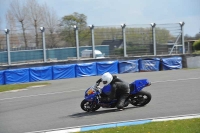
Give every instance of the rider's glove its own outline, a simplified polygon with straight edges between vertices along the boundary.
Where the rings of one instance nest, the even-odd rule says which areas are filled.
[[[102,83],[102,79],[100,77],[100,79],[96,81],[97,87],[100,83],[101,81]]]

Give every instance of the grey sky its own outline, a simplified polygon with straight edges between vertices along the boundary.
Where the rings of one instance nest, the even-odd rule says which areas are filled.
[[[127,25],[138,24],[149,24],[153,22],[158,24],[171,23],[177,23],[181,21],[185,21],[184,33],[193,36],[200,32],[200,0],[139,0],[82,0],[38,0],[39,3],[42,4],[46,2],[48,6],[54,8],[57,14],[60,18],[66,15],[72,14],[74,12],[85,14],[87,17],[87,21],[88,25],[91,24],[98,26],[120,25],[122,23],[126,23]],[[5,14],[9,6],[10,0],[0,0],[0,16],[1,20],[5,20]],[[5,21],[3,21],[3,22],[5,26]]]

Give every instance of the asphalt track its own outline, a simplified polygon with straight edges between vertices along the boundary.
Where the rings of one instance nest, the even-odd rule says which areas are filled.
[[[159,117],[193,114],[200,114],[200,69],[191,69],[189,70],[177,70],[153,72],[130,73],[126,74],[118,74],[118,76],[128,82],[131,82],[137,79],[144,78],[148,78],[152,83],[152,85],[144,89],[152,94],[152,101],[147,106],[138,108],[129,105],[127,109],[119,112],[114,109],[104,109],[102,108],[95,112],[91,113],[87,113],[81,110],[80,103],[83,99],[85,89],[94,84],[95,82],[100,76],[96,76],[80,78],[67,79],[48,81],[45,82],[51,82],[51,85],[37,88],[30,88],[17,92],[10,92],[0,93],[0,133],[20,133],[37,131],[69,127],[112,122]]]

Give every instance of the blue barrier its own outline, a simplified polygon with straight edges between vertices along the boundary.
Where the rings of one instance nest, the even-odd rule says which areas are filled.
[[[93,76],[97,75],[96,66],[96,62],[92,63],[88,63],[78,64],[76,66],[76,70],[75,68],[76,72],[75,70],[76,74],[76,77],[82,77],[89,76]]]
[[[182,69],[182,57],[173,57],[169,58],[162,58],[162,64],[163,70],[171,70],[178,69]]]
[[[4,79],[5,75],[4,77],[4,71],[0,71],[0,85],[3,85],[4,83]]]
[[[53,71],[52,70],[53,74],[53,80],[58,79],[73,78],[75,78],[75,64],[71,64],[69,65],[55,65],[52,67]]]
[[[111,74],[126,73],[142,71],[158,71],[160,70],[160,59],[156,58],[152,59],[142,59],[138,60],[118,61],[113,61],[95,62],[89,63],[75,64],[63,65],[59,65],[40,67],[36,67],[17,69],[12,69],[0,71],[0,85],[7,84],[12,84],[30,82],[38,81],[51,80],[70,78],[89,76],[101,75],[106,72],[110,72]],[[181,69],[182,67],[182,58],[180,57],[175,57],[171,58],[163,58],[161,61],[162,61],[162,65],[164,70]]]
[[[119,73],[125,73],[138,72],[139,70],[138,66],[139,68],[138,60],[130,60],[126,61],[119,61]]]
[[[101,75],[106,72],[110,72],[112,74],[118,74],[118,61],[106,61],[104,62],[97,62],[97,75]]]
[[[152,59],[140,59],[139,62],[139,71],[159,71],[160,67],[160,59],[159,58],[156,58]]]
[[[5,78],[5,84],[11,84],[22,83],[29,82],[29,68],[23,68],[19,69],[13,69],[7,70],[4,72]]]
[[[50,80],[54,79],[52,77],[52,66],[46,66],[44,67],[34,67],[30,68],[30,82],[39,81]]]

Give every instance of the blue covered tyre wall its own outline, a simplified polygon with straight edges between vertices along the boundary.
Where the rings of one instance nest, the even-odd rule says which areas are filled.
[[[52,66],[47,66],[43,67],[34,67],[30,68],[30,82],[38,81],[51,80],[52,80]]]
[[[75,78],[75,64],[71,64],[69,65],[55,65],[52,67],[53,71],[53,80],[58,79],[73,78]]]
[[[119,71],[120,75],[121,73],[125,73],[138,72],[139,70],[138,60],[129,60],[127,61],[119,61]]]
[[[163,70],[171,70],[178,69],[182,69],[182,57],[172,57],[170,58],[163,58],[161,59],[162,63]]]
[[[3,85],[5,82],[5,78],[4,80],[5,75],[4,77],[4,71],[0,71],[0,85]]]
[[[76,75],[76,77],[82,77],[89,76],[93,76],[97,75],[96,66],[96,62],[94,63],[89,63],[77,64],[76,67],[76,71],[75,69]]]
[[[60,79],[73,78],[79,77],[92,76],[101,75],[106,72],[110,72],[111,74],[126,73],[130,73],[148,71],[172,70],[177,69],[181,69],[182,67],[182,58],[180,57],[173,57],[169,58],[165,58],[159,59],[160,58],[146,59],[133,60],[121,61],[112,61],[96,62],[77,64],[58,65],[41,67],[22,68],[20,69],[12,69],[4,70],[0,71],[0,85],[7,84],[13,84],[31,82],[39,81],[52,80]]]
[[[104,62],[97,62],[97,75],[101,75],[105,73],[106,72],[110,72],[112,74],[118,74],[118,61],[108,61]]]
[[[30,81],[29,78],[29,68],[24,68],[20,69],[13,69],[7,70],[4,72],[5,78],[5,84],[14,84],[21,83],[25,83]]]
[[[160,69],[160,59],[159,58],[156,58],[152,59],[140,59],[139,62],[139,71],[142,72],[155,71],[159,71]]]

